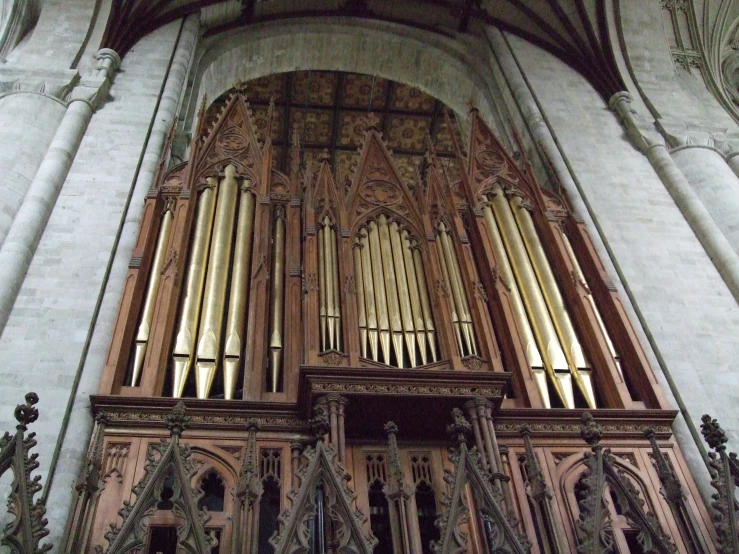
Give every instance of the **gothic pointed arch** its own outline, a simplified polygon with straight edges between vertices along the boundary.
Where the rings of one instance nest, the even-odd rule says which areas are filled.
[[[400,177],[389,152],[374,122],[370,121],[350,192],[346,200],[351,228],[354,232],[366,221],[383,213],[399,219],[419,236],[423,228],[422,219],[412,195]]]
[[[196,144],[196,151],[190,156],[197,161],[191,170],[191,184],[195,188],[204,183],[206,177],[223,173],[223,168],[229,164],[234,166],[238,175],[248,178],[257,184],[264,181],[261,169],[263,165],[263,155],[252,119],[252,115],[243,89],[236,87],[225,105],[212,122],[200,121],[206,125],[210,124],[209,128],[203,130],[202,144]]]
[[[320,164],[316,175],[312,193],[309,199],[311,209],[314,210],[316,221],[321,221],[326,215],[335,222],[338,222],[341,216],[340,207],[343,206],[344,200],[343,192],[337,187],[331,170],[330,159],[328,152],[324,152],[320,158]]]
[[[132,490],[137,499],[132,503],[125,501],[119,513],[123,518],[122,526],[112,523],[106,537],[110,544],[104,554],[123,554],[136,551],[145,546],[148,526],[147,519],[153,515],[162,504],[162,492],[165,487],[170,487],[172,495],[166,500],[173,513],[180,522],[177,529],[178,545],[189,554],[210,554],[214,539],[206,535],[204,526],[209,518],[208,513],[198,509],[198,500],[202,493],[193,489],[190,481],[197,471],[190,459],[191,451],[190,446],[180,444],[179,439],[190,419],[185,414],[185,403],[179,402],[167,419],[171,440],[162,439],[159,445],[154,443],[149,446],[144,475]]]
[[[307,448],[303,454],[304,466],[300,473],[301,487],[296,491],[291,491],[288,496],[292,501],[292,509],[284,511],[280,517],[280,533],[271,539],[275,554],[303,554],[311,551],[311,541],[310,528],[321,506],[317,498],[317,489],[321,488],[323,499],[323,516],[330,524],[333,530],[333,540],[337,546],[337,551],[348,554],[371,554],[378,540],[370,532],[366,532],[363,527],[367,519],[366,515],[352,508],[356,495],[348,486],[347,471],[339,464],[337,454],[332,447],[327,447],[320,440],[314,448]]]
[[[482,118],[478,110],[474,107],[471,111],[471,130],[469,164],[469,179],[473,203],[484,202],[486,195],[491,192],[493,185],[498,184],[505,190],[513,190],[530,201],[535,201],[536,195],[534,191],[535,184],[519,167],[516,162]]]
[[[450,492],[445,494],[442,502],[444,509],[437,522],[441,535],[441,540],[432,547],[436,554],[449,554],[466,551],[468,547],[468,534],[464,530],[469,523],[469,519],[477,514],[470,514],[470,500],[466,498],[467,490],[471,492],[484,528],[485,539],[491,552],[514,554],[527,554],[530,550],[530,542],[519,534],[506,512],[502,491],[491,485],[491,475],[482,468],[476,449],[468,449],[465,436],[471,433],[472,426],[462,415],[462,411],[455,408],[453,411],[454,423],[447,428],[458,442],[458,447],[450,450],[450,459],[454,466],[453,471],[446,471],[445,480],[450,488]]]

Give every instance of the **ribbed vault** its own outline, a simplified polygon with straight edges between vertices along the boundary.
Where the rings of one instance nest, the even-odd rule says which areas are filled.
[[[625,89],[612,51],[608,28],[606,3],[601,0],[414,0],[391,2],[383,0],[217,0],[114,0],[101,46],[111,48],[123,55],[143,36],[163,25],[202,9],[204,36],[211,36],[228,30],[271,21],[310,17],[356,17],[398,23],[453,37],[461,33],[482,35],[486,25],[493,25],[532,42],[560,58],[582,74],[606,100],[615,93]]]

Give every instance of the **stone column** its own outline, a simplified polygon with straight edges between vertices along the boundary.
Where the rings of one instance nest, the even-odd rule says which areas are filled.
[[[668,151],[662,136],[655,132],[652,132],[637,120],[636,114],[631,107],[631,95],[625,91],[613,96],[609,103],[612,110],[617,113],[632,143],[646,155],[653,167],[722,277],[735,299],[739,302],[739,257],[730,244]]]
[[[739,150],[732,150],[726,157],[726,161],[729,166],[736,176],[739,177]]]
[[[140,171],[132,192],[130,206],[124,216],[125,220],[115,253],[100,312],[92,338],[89,353],[85,361],[69,420],[69,429],[75,429],[75,436],[62,444],[54,485],[49,494],[49,504],[63,507],[69,505],[68,491],[76,476],[81,471],[86,445],[83,441],[90,435],[92,422],[89,412],[89,395],[97,392],[100,379],[100,370],[104,365],[116,319],[128,266],[137,237],[144,206],[144,200],[153,183],[158,162],[168,133],[175,119],[197,41],[199,25],[199,16],[190,16],[184,24],[180,40],[176,47],[159,106],[153,120],[152,130],[147,143]]]
[[[85,132],[94,111],[93,101],[106,95],[112,75],[120,63],[118,55],[111,50],[105,49],[96,54],[98,74],[92,82],[84,83],[74,91],[67,110],[21,205],[0,251],[0,335],[4,328],[31,261]]]
[[[670,153],[675,162],[687,179],[701,201],[729,242],[735,252],[739,253],[739,185],[739,179],[721,153],[713,147],[696,145],[686,145],[673,149]]]

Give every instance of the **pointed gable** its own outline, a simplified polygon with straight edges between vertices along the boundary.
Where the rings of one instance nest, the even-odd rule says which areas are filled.
[[[481,118],[478,110],[473,108],[471,112],[471,132],[469,160],[469,173],[472,192],[477,200],[484,195],[494,183],[498,182],[505,188],[514,187],[522,194],[533,197],[531,189],[532,182],[529,177],[522,173],[517,164],[485,122]]]
[[[462,529],[469,519],[469,503],[463,496],[470,491],[473,495],[481,518],[488,528],[487,539],[493,543],[488,546],[494,552],[504,552],[512,554],[528,554],[530,550],[530,543],[516,531],[515,526],[509,519],[503,506],[503,494],[497,486],[491,485],[491,476],[481,468],[476,450],[470,451],[466,444],[466,436],[471,434],[472,426],[464,417],[460,409],[456,408],[451,412],[455,422],[446,428],[457,441],[459,448],[450,451],[450,459],[454,465],[454,471],[446,476],[445,480],[450,486],[450,492],[445,494],[442,502],[444,509],[436,524],[440,530],[440,541],[433,547],[436,552],[446,553],[467,551],[468,536]]]
[[[454,201],[451,186],[430,142],[429,144],[429,150],[427,154],[428,166],[426,179],[425,210],[429,216],[433,227],[437,226],[440,220],[445,221],[447,227],[453,227],[452,221],[455,211]]]
[[[167,419],[171,437],[169,443],[163,438],[160,444],[150,444],[144,476],[132,490],[136,497],[133,504],[126,501],[119,513],[123,518],[122,526],[110,523],[110,530],[105,535],[110,544],[104,554],[124,554],[145,547],[148,526],[145,520],[157,510],[162,490],[170,476],[173,495],[170,500],[173,505],[172,511],[181,521],[177,532],[179,544],[185,551],[195,554],[210,554],[214,539],[205,534],[204,524],[210,519],[206,512],[200,511],[197,505],[199,494],[190,485],[197,468],[190,462],[191,449],[186,445],[180,445],[179,438],[190,419],[186,416],[184,402],[179,402]]]
[[[338,462],[338,457],[334,450],[319,441],[314,449],[308,447],[303,455],[307,463],[300,472],[301,488],[288,494],[292,502],[292,509],[284,511],[280,517],[280,532],[270,540],[276,554],[288,554],[310,551],[309,535],[306,531],[308,523],[313,521],[316,511],[316,491],[318,486],[322,485],[325,501],[325,517],[331,518],[336,536],[332,538],[337,544],[336,551],[345,554],[372,554],[378,540],[371,534],[364,531],[363,526],[368,517],[352,507],[356,496],[348,486],[348,475]]]
[[[343,195],[336,187],[329,160],[328,152],[325,152],[321,157],[320,165],[315,180],[315,187],[310,201],[316,215],[316,220],[320,220],[324,215],[328,214],[331,219],[337,220],[338,209],[343,203]]]
[[[359,224],[383,212],[399,216],[415,231],[420,234],[423,227],[421,218],[413,196],[400,178],[389,152],[376,128],[370,125],[367,131],[364,144],[347,202],[351,228],[355,231]]]
[[[205,177],[221,173],[225,165],[231,164],[235,166],[238,175],[248,175],[256,182],[260,181],[262,170],[263,156],[251,117],[250,111],[244,94],[238,90],[232,94],[219,114],[216,122],[197,152],[197,159],[193,173],[193,183],[196,187]]]

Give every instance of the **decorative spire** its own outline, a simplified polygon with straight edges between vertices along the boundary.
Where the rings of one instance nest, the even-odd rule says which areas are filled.
[[[365,119],[366,124],[365,128],[365,132],[368,132],[372,130],[379,131],[379,127],[380,121],[378,117],[372,112],[369,112]]]
[[[728,440],[725,433],[719,424],[716,419],[712,419],[708,414],[702,416],[701,432],[705,440],[709,447],[717,451],[723,451],[726,449],[725,444]]]
[[[180,437],[189,424],[191,418],[186,415],[186,407],[183,401],[179,401],[173,409],[171,413],[166,417],[167,426],[172,437]]]
[[[30,392],[25,395],[26,404],[17,405],[15,409],[14,415],[19,424],[16,428],[20,431],[25,431],[28,425],[37,421],[39,414],[39,410],[34,406],[38,403],[39,399],[38,395],[34,392]]]
[[[603,431],[601,426],[594,421],[592,414],[588,412],[584,412],[581,417],[582,425],[581,423],[580,431],[581,437],[592,447],[598,446],[602,438]]]
[[[472,434],[472,427],[471,425],[464,416],[462,410],[458,408],[454,408],[451,413],[453,423],[447,426],[447,432],[460,447],[467,444],[468,437]]]
[[[330,429],[330,424],[328,415],[325,405],[317,404],[314,408],[315,416],[309,420],[309,424],[318,442],[322,442],[326,434],[328,434]]]

